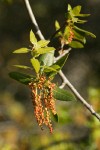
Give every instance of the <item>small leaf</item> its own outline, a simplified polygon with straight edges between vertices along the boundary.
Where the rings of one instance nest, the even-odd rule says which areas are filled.
[[[84,33],[83,35],[81,34],[80,34],[74,30],[74,39],[75,39],[79,41],[80,41],[85,44],[86,43],[86,39],[84,35],[83,37]]]
[[[57,71],[61,69],[61,67],[59,65],[55,64],[54,64],[49,67],[51,67]]]
[[[31,75],[24,74],[19,72],[10,72],[9,75],[11,78],[19,82],[27,85],[29,83],[33,81],[34,78],[35,80],[35,77]]]
[[[36,72],[37,74],[39,72],[40,68],[40,61],[39,63],[38,59],[32,58],[31,61],[32,65]]]
[[[77,41],[72,41],[69,45],[73,48],[83,48],[85,46],[83,44]]]
[[[56,30],[60,29],[60,25],[58,21],[56,19],[55,24]]]
[[[38,54],[44,54],[55,50],[55,48],[53,47],[47,47],[43,48],[35,49],[34,52],[36,52]]]
[[[42,48],[47,46],[48,45],[50,41],[48,40],[42,40],[38,41],[37,45],[40,47],[42,47]]]
[[[72,10],[72,8],[70,4],[68,4],[68,11]]]
[[[68,53],[62,57],[55,63],[52,65],[56,65],[60,66],[59,70],[62,69],[62,68],[64,65],[69,55]]]
[[[57,72],[57,70],[61,67],[57,65],[53,65],[51,66],[44,66],[44,72]]]
[[[64,30],[64,37],[67,39],[69,37],[70,33],[70,27],[68,26],[66,26]]]
[[[37,43],[37,39],[36,39],[35,35],[31,29],[30,34],[30,41],[32,44],[36,44]]]
[[[31,67],[23,65],[14,65],[12,66],[24,69],[33,69]]]
[[[69,53],[67,53],[67,54],[60,58],[57,62],[50,66],[52,68],[56,70],[56,71],[51,70],[53,69],[47,71],[50,73],[45,74],[49,77],[53,77],[57,74],[59,70],[61,70],[65,63],[69,55]],[[46,72],[45,69],[44,71]]]
[[[12,52],[15,53],[27,53],[31,51],[27,48],[21,48],[19,49],[18,49]]]
[[[89,14],[80,14],[77,16],[82,17],[87,17],[91,15]]]
[[[74,29],[79,30],[77,31],[83,32],[87,35],[92,36],[90,37],[96,38],[96,36],[92,33],[88,31],[82,29],[76,26],[74,26]]]
[[[53,114],[54,119],[57,123],[59,121],[58,116],[57,114]]]
[[[56,19],[55,24],[56,31],[60,29],[60,25],[58,21]],[[62,32],[60,31],[56,33],[58,34],[54,35],[57,37],[58,36],[62,36]]]
[[[81,10],[81,6],[79,5],[73,8],[73,12],[75,16],[79,15],[79,14]]]
[[[82,20],[78,19],[77,23],[83,24],[87,22],[87,20]]]
[[[45,66],[51,66],[54,62],[54,51],[51,51],[51,52],[41,55],[39,59]]]
[[[61,89],[58,87],[56,87],[53,91],[54,98],[58,100],[65,101],[69,101],[76,100],[75,96],[73,94],[66,90],[62,89]]]

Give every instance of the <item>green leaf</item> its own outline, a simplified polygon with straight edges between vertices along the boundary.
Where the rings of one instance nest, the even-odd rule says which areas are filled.
[[[53,117],[56,122],[58,122],[59,121],[58,116],[57,114],[53,114]]]
[[[31,51],[27,48],[21,48],[19,49],[18,49],[12,52],[15,53],[27,53]]]
[[[60,29],[60,25],[58,21],[56,19],[55,24],[56,30],[59,30]]]
[[[32,58],[31,61],[32,65],[36,72],[37,74],[39,72],[40,68],[40,61],[39,63],[38,59]]]
[[[60,25],[58,21],[56,19],[55,24],[56,31],[60,29]],[[60,31],[56,33],[58,34],[55,35],[55,37],[60,36],[62,36],[62,32]]]
[[[53,66],[44,66],[44,72],[57,72],[60,67],[61,66],[55,65],[51,65]]]
[[[46,72],[46,74],[48,77],[52,77],[52,78],[57,74],[60,69],[61,71],[61,69],[64,65],[69,55],[70,54],[67,54],[65,55],[58,60],[57,62],[52,65],[50,65],[50,68],[45,70],[44,68],[44,72]],[[49,60],[50,60],[50,59],[49,58]]]
[[[69,45],[73,48],[83,48],[85,46],[83,44],[77,41],[72,41]]]
[[[72,17],[72,21],[75,23],[77,23],[79,19],[75,17]]]
[[[35,52],[40,55],[40,54],[44,54],[55,50],[55,48],[53,47],[47,47],[43,48],[35,49],[34,52]]]
[[[11,78],[19,82],[27,85],[27,84],[31,82],[36,78],[34,76],[25,74],[18,72],[10,72],[9,75]]]
[[[79,15],[79,14],[81,10],[81,6],[79,5],[73,8],[73,12],[75,16]]]
[[[68,4],[68,11],[72,10],[72,8],[70,4]]]
[[[59,70],[62,69],[62,68],[64,65],[69,55],[69,53],[68,53],[62,57],[55,63],[52,65],[56,65],[60,66]]]
[[[82,29],[76,26],[74,26],[74,29],[81,32],[85,33],[85,34],[90,36],[94,38],[96,38],[96,36],[92,33],[88,31]]]
[[[77,23],[83,24],[87,22],[87,20],[82,20],[78,19]]]
[[[54,51],[51,51],[51,52],[41,55],[39,59],[45,66],[51,66],[54,62]]]
[[[74,30],[74,39],[78,40],[79,41],[80,41],[85,44],[86,43],[86,39],[85,36],[84,36],[81,34],[80,34]]]
[[[30,42],[35,45],[37,43],[37,39],[36,39],[35,35],[31,29],[30,34]]]
[[[78,17],[86,17],[90,16],[90,14],[79,14]]]
[[[67,40],[70,34],[70,27],[68,26],[66,26],[64,30],[64,36]]]
[[[49,67],[51,67],[57,71],[60,70],[61,67],[59,65],[55,64],[54,64]]]
[[[65,101],[69,101],[76,100],[75,96],[73,94],[66,90],[62,89],[61,89],[58,87],[56,87],[53,91],[54,98],[58,100]]]
[[[24,69],[33,69],[31,67],[23,65],[14,65],[12,66]]]
[[[50,41],[48,40],[42,40],[38,41],[37,45],[40,47],[42,47],[42,48],[47,46],[48,45]]]

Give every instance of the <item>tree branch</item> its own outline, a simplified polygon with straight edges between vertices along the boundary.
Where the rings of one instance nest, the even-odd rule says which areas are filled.
[[[59,75],[60,75],[63,81],[62,85],[59,87],[62,88],[66,85],[68,86],[77,98],[80,102],[84,104],[84,105],[91,113],[93,115],[100,121],[100,115],[94,111],[94,110],[91,105],[87,103],[85,99],[81,96],[72,84],[71,84],[62,71],[59,71]],[[29,0],[24,0],[26,5],[26,7],[28,11],[30,17],[34,26],[35,26],[37,33],[40,39],[44,39],[44,37],[41,32],[37,23],[34,15],[32,11],[32,9],[29,3]],[[58,32],[57,30],[56,32]],[[57,58],[56,59],[57,61]]]
[[[36,31],[38,35],[41,40],[45,38],[44,37],[42,33],[41,34],[41,30],[40,30],[34,15],[32,11],[32,9],[30,5],[29,0],[24,0],[25,4],[27,9],[32,22],[34,24]]]
[[[80,102],[84,104],[84,105],[92,114],[93,115],[100,121],[100,115],[94,111],[94,110],[90,104],[86,102],[86,101],[78,92],[72,84],[71,84],[62,71],[59,71],[59,74],[63,80],[63,84],[59,87],[62,88],[63,88],[63,86],[67,85],[77,98]]]
[[[60,56],[59,54],[59,56],[54,58],[55,63],[57,61],[64,56],[69,53],[69,52],[73,49],[69,48],[65,50],[64,51]]]

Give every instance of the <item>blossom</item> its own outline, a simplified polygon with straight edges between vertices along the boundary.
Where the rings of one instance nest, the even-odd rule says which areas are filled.
[[[36,81],[33,83],[34,82],[29,83],[29,86],[31,90],[31,94],[34,111],[34,114],[38,124],[41,128],[42,129],[43,129],[43,125],[46,125],[49,129],[52,134],[53,129],[51,121],[50,113],[51,111],[54,115],[56,114],[55,103],[55,98],[53,96],[53,89],[55,88],[55,84],[53,82],[52,84],[49,78],[47,81],[45,76],[41,76],[39,77],[38,77]]]

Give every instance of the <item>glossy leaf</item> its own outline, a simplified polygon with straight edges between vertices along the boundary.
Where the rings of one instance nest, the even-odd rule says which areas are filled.
[[[56,19],[55,24],[56,31],[60,29],[60,25],[58,21]],[[54,36],[62,36],[62,32],[60,31]]]
[[[45,71],[43,72],[46,72],[46,75],[51,78],[55,78],[53,77],[58,73],[59,69],[60,71],[61,69],[65,63],[67,59],[69,54],[67,54],[65,55],[61,58],[55,63],[48,68],[43,70]]]
[[[30,34],[30,41],[32,44],[36,44],[37,43],[37,39],[36,39],[35,35],[31,29]]]
[[[78,19],[77,22],[78,23],[83,24],[87,22],[87,20],[82,20]]]
[[[31,51],[27,48],[21,48],[19,49],[18,49],[12,52],[15,53],[27,53]]]
[[[57,72],[60,68],[61,67],[57,65],[53,65],[51,66],[44,66],[44,72]]]
[[[86,43],[86,39],[85,36],[84,36],[81,34],[80,34],[74,30],[74,39],[78,40],[79,41],[80,41],[85,44]]]
[[[91,15],[89,14],[80,14],[77,16],[82,17],[87,17]]]
[[[66,26],[64,32],[64,36],[67,40],[70,34],[70,27],[68,26]]]
[[[14,65],[12,66],[17,67],[23,69],[33,69],[31,67],[23,65]]]
[[[60,70],[61,67],[59,65],[55,64],[51,65],[53,66],[49,66],[51,67],[57,71]]]
[[[79,5],[73,8],[73,12],[75,16],[79,15],[79,14],[81,10],[81,6]]]
[[[78,31],[83,32],[87,35],[92,36],[90,37],[96,38],[96,36],[92,33],[88,31],[82,29],[76,26],[74,26],[74,29]]]
[[[35,52],[40,55],[40,54],[44,54],[55,50],[55,48],[53,47],[47,47],[43,48],[40,48],[33,51]]]
[[[41,55],[39,59],[45,66],[51,66],[54,62],[54,51],[51,51],[51,52]]]
[[[75,96],[73,94],[66,90],[62,89],[61,89],[58,87],[56,87],[53,91],[54,98],[58,100],[65,101],[69,101],[76,100]]]
[[[60,66],[59,70],[62,69],[62,68],[64,65],[69,55],[68,53],[62,57],[55,63],[53,64],[56,65]]]
[[[85,46],[83,44],[77,41],[72,41],[69,45],[73,48],[83,48]]]
[[[38,41],[37,45],[40,47],[46,47],[49,43],[51,41],[47,40],[42,40]]]
[[[39,72],[40,68],[40,61],[39,63],[38,59],[32,58],[31,61],[32,65],[36,72],[37,74]]]
[[[9,75],[11,78],[19,82],[27,85],[27,84],[31,82],[36,78],[34,76],[25,74],[18,72],[10,72]]]
[[[60,25],[58,21],[56,19],[55,24],[56,30],[60,29]]]
[[[72,8],[70,4],[68,4],[68,11],[72,10]]]

